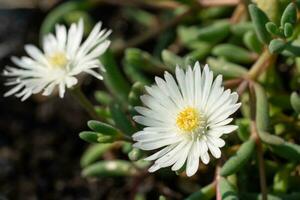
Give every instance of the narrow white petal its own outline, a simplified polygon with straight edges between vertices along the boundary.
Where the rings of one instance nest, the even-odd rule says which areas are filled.
[[[182,151],[178,153],[178,158],[174,165],[173,165],[171,169],[174,171],[176,171],[180,169],[184,164],[187,158],[188,154],[190,151],[191,147],[193,143],[191,142],[189,142],[182,150]]]
[[[208,152],[204,152],[206,153],[201,154],[201,160],[204,164],[208,164],[210,160],[210,158]]]
[[[221,153],[220,149],[209,141],[207,141],[207,145],[212,155],[216,158],[220,158],[221,157]]]
[[[155,160],[161,157],[167,153],[174,148],[177,144],[173,144],[169,146],[168,146],[157,152],[148,157],[147,157],[143,160],[150,161]]]
[[[189,155],[187,160],[186,171],[188,177],[189,177],[193,175],[197,172],[199,164],[199,160],[200,152],[198,144],[198,142],[194,142]]]
[[[155,163],[147,170],[151,173],[152,173],[160,169],[161,167],[159,164]]]

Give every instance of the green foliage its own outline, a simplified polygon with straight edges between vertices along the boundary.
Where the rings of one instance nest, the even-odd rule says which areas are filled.
[[[216,193],[216,187],[214,183],[212,183],[206,186],[201,188],[199,191],[195,192],[185,199],[186,200],[199,200],[197,199],[205,200],[209,200],[215,197]]]
[[[225,38],[226,38],[230,31],[230,25],[228,21],[218,21],[209,26],[201,28],[199,27],[179,27],[178,32],[178,34],[180,38],[183,43],[189,45],[187,44],[191,43],[196,40],[199,40],[211,43],[217,43],[221,41]]]
[[[279,145],[274,145],[270,147],[272,151],[276,154],[281,157],[289,160],[295,162],[300,162],[300,146],[296,144],[288,142],[285,142]]]
[[[286,42],[284,40],[280,39],[275,39],[271,40],[271,41],[269,45],[269,51],[272,53],[279,53],[283,51],[286,46]]]
[[[281,19],[281,21],[280,22],[282,27],[287,23],[291,23],[289,24],[294,25],[296,23],[297,19],[297,8],[295,3],[290,3],[286,8],[283,13]]]
[[[222,200],[238,200],[239,198],[237,194],[236,190],[228,181],[228,180],[222,177],[221,178],[219,182],[220,182],[219,188],[220,187],[221,194]]]
[[[142,158],[143,155],[141,150],[136,148],[133,148],[128,154],[129,159],[133,161],[136,161]]]
[[[112,144],[93,144],[95,145],[91,145],[83,154],[80,160],[80,163],[81,167],[85,167],[96,161],[107,151],[114,145]]]
[[[262,51],[262,44],[258,39],[256,35],[253,31],[249,31],[245,33],[243,37],[243,41],[246,47],[254,52],[259,53],[263,52]]]
[[[300,96],[295,92],[294,91],[291,95],[290,100],[292,107],[299,115],[300,112]]]
[[[269,127],[269,120],[270,122],[269,115],[269,109],[268,102],[266,94],[264,90],[260,85],[256,84],[255,84],[254,88],[256,96],[256,120],[258,132],[260,139],[264,142],[270,144],[278,145],[283,143],[285,141],[279,137],[268,133]]]
[[[242,48],[231,44],[222,44],[215,46],[212,50],[212,54],[218,56],[223,57],[230,61],[237,63],[244,64],[248,64],[254,62],[254,60],[257,58],[253,55],[254,54]],[[233,52],[235,53],[232,53]]]
[[[130,92],[128,98],[128,100],[131,106],[136,106],[141,105],[140,95],[141,96],[143,94],[144,90],[144,84],[140,83],[141,82],[137,82],[133,84]]]
[[[80,133],[79,136],[79,137],[87,142],[93,143],[97,143],[98,142],[98,138],[100,135],[100,134],[90,131],[84,131]]]
[[[255,142],[253,139],[249,139],[249,140],[243,143],[235,155],[231,157],[230,158],[223,166],[221,171],[221,175],[224,176],[228,176],[233,174],[239,171],[247,162],[249,160],[253,154],[255,147]]]
[[[269,21],[269,20],[266,14],[254,4],[250,4],[249,7],[249,11],[252,21],[253,22],[255,31],[259,39],[262,43],[264,43],[268,44],[271,38],[265,26]]]
[[[290,176],[292,171],[295,166],[294,164],[290,163],[288,164],[287,164],[276,173],[274,177],[273,191],[276,193],[280,193],[282,194],[286,193],[289,188],[290,182]]]
[[[208,58],[207,61],[207,63],[210,67],[215,73],[224,75],[226,77],[239,77],[247,74],[247,70],[241,66],[237,64],[229,62],[221,58],[218,59],[214,58]]]
[[[82,172],[82,176],[87,177],[111,177],[130,176],[134,176],[137,174],[137,170],[131,162],[122,160],[114,160],[110,161],[100,161],[90,165],[84,168]]]
[[[103,74],[104,78],[104,82],[107,87],[114,94],[118,100],[122,102],[126,102],[127,100],[128,95],[129,91],[129,87],[130,87],[128,82],[123,76],[120,72],[118,68],[119,68],[116,62],[112,53],[108,51],[100,58],[100,59],[102,63],[106,68],[105,67],[106,72]]]
[[[94,94],[95,99],[101,104],[104,105],[109,105],[113,100],[111,96],[111,94],[110,96],[107,92],[103,91],[96,91]]]
[[[119,104],[115,103],[110,105],[110,109],[112,117],[116,126],[117,127],[122,131],[123,131],[124,134],[129,135],[129,136],[133,134],[136,130],[133,126],[131,121],[129,120],[127,115],[123,112],[121,107]]]

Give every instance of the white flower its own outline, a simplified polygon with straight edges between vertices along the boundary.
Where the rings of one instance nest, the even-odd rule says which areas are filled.
[[[110,44],[110,42],[107,38],[111,32],[110,30],[101,30],[101,22],[97,23],[85,41],[82,43],[84,28],[83,22],[81,19],[77,24],[73,23],[67,32],[65,25],[56,25],[56,35],[50,33],[43,38],[43,51],[39,50],[35,45],[25,45],[25,50],[30,57],[25,56],[21,58],[12,57],[12,62],[19,67],[5,67],[4,75],[11,78],[7,81],[6,85],[13,85],[15,86],[4,95],[7,96],[14,95],[20,98],[21,96],[23,101],[32,95],[43,91],[43,95],[50,95],[56,86],[59,91],[59,96],[63,98],[66,89],[76,85],[78,81],[76,76],[83,72],[90,74],[101,80],[102,76],[94,69],[105,71],[99,60],[99,56],[105,52]]]
[[[131,137],[137,142],[133,145],[137,148],[144,150],[152,150],[162,148],[157,152],[145,159],[148,160],[155,160],[155,164],[150,167],[149,171],[153,172],[161,168],[171,166],[174,171],[179,170],[186,162],[186,172],[189,177],[195,174],[199,165],[199,158],[205,164],[209,163],[210,159],[208,151],[216,158],[220,158],[221,154],[220,148],[225,145],[224,140],[220,138],[223,134],[227,134],[237,129],[236,125],[228,125],[234,118],[227,118],[236,111],[242,103],[237,103],[238,95],[236,92],[231,93],[230,89],[224,90],[222,86],[222,76],[218,75],[214,81],[213,77],[213,73],[206,64],[202,72],[198,61],[193,69],[189,66],[185,73],[180,67],[176,67],[176,82],[170,73],[166,72],[164,76],[165,80],[155,77],[156,84],[150,87],[146,87],[147,95],[140,96],[142,101],[147,107],[136,107],[137,112],[142,115],[134,116],[134,120],[142,125],[146,126],[143,130],[136,133]]]

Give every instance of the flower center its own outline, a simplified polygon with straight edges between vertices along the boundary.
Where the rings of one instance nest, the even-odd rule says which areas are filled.
[[[60,52],[56,52],[58,53],[55,53],[52,55],[48,57],[48,61],[49,61],[51,65],[58,67],[63,67],[67,64],[68,60],[65,53]]]
[[[192,132],[196,130],[201,126],[203,125],[203,120],[201,115],[197,109],[191,107],[187,107],[177,115],[176,124],[179,128],[180,129],[185,132]]]

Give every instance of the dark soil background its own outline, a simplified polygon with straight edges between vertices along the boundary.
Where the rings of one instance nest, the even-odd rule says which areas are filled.
[[[113,179],[97,180],[86,180],[81,177],[81,171],[79,161],[82,154],[88,144],[78,138],[78,132],[87,129],[86,122],[89,118],[86,114],[70,96],[66,95],[64,99],[59,99],[56,95],[47,99],[41,96],[35,96],[24,102],[14,97],[3,98],[3,94],[10,88],[4,86],[5,78],[1,75],[0,82],[0,179],[0,199],[44,199],[120,199],[124,194],[122,189],[123,185],[122,180],[114,181]],[[37,45],[39,28],[47,12],[36,9],[14,9],[12,10],[0,10],[0,69],[2,72],[6,64],[11,64],[9,57],[13,55],[20,56],[24,54],[23,47],[24,43],[32,43]],[[86,82],[94,88],[102,87],[101,85],[91,84],[88,79]],[[89,91],[86,91],[91,98],[92,96]],[[106,13],[110,11],[106,9]]]

